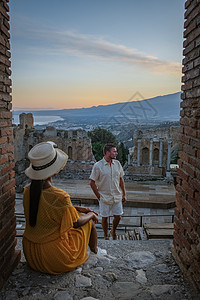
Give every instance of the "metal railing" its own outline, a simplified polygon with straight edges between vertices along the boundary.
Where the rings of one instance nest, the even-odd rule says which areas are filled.
[[[123,214],[121,223],[118,225],[117,230],[118,231],[122,231],[126,233],[129,230],[127,229],[142,227],[145,222],[145,219],[149,218],[168,217],[172,220],[168,223],[174,223],[174,214],[153,214],[151,215],[124,215]],[[17,220],[17,221],[22,223],[25,222],[24,214],[22,213],[15,213]],[[71,199],[72,204],[78,205],[80,206],[83,204],[82,203],[81,199]],[[134,218],[139,221],[135,223],[134,225],[132,221],[128,224],[122,222],[126,218],[133,220]],[[108,229],[110,230],[112,227],[112,222],[113,218],[114,217],[110,216],[108,222]],[[96,225],[97,230],[102,232],[102,230],[101,223],[100,223]],[[17,200],[23,201],[21,197],[16,197],[16,201]]]

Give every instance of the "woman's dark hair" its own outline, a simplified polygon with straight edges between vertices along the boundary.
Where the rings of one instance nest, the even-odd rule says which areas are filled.
[[[43,187],[43,180],[33,180],[31,181],[30,190],[30,197],[29,214],[29,223],[31,227],[34,227],[36,225],[38,209],[39,205],[40,197]]]

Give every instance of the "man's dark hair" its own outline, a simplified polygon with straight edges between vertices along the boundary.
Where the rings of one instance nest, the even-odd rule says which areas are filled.
[[[106,152],[109,151],[110,152],[112,148],[116,148],[116,145],[112,144],[105,144],[103,151],[104,155],[106,155]]]

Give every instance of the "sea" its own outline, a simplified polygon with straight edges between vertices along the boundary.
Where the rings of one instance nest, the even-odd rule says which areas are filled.
[[[59,116],[46,116],[46,115],[44,116],[40,115],[42,116],[33,115],[34,119],[34,125],[43,125],[54,122],[59,121],[65,120]],[[17,125],[18,123],[19,125],[19,115],[17,115],[13,114],[13,123]]]

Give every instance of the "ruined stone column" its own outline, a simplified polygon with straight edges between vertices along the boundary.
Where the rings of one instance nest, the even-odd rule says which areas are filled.
[[[168,140],[168,148],[167,163],[167,172],[170,172],[170,168],[171,154],[171,145],[172,141],[170,140]]]
[[[128,165],[132,165],[131,164],[130,152],[128,155]]]
[[[140,166],[141,154],[141,139],[138,139],[137,143],[138,141],[137,155],[137,166]]]
[[[164,139],[160,138],[160,144],[159,159],[159,167],[162,167],[162,163],[163,153],[163,140]]]
[[[150,142],[150,146],[149,159],[149,165],[152,166],[152,155],[153,145],[153,141],[151,138]]]

